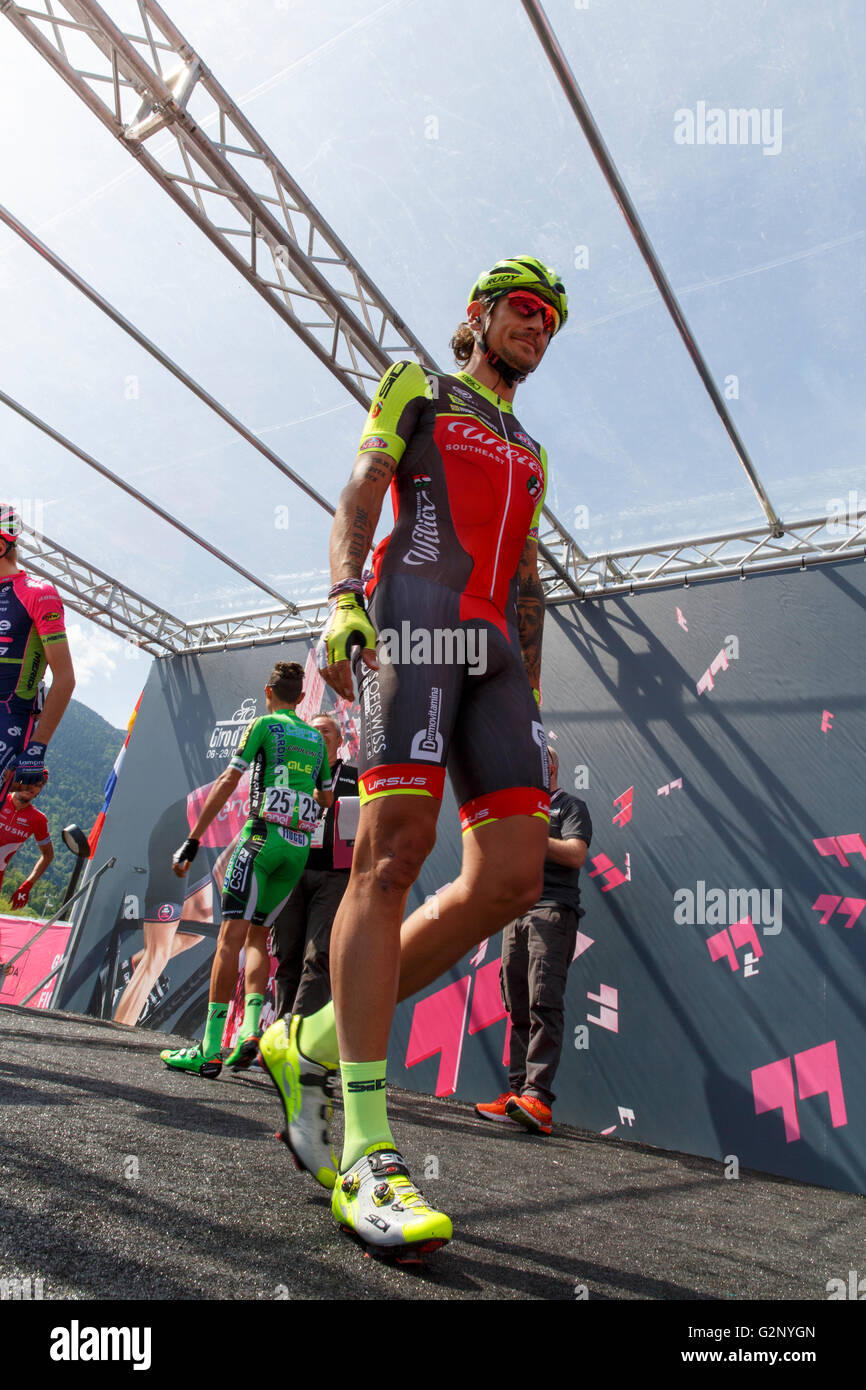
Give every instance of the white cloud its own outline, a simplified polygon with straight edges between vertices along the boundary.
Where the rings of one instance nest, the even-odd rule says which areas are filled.
[[[98,677],[111,679],[116,671],[126,644],[119,638],[93,625],[89,625],[87,630],[77,622],[66,626],[75,673],[77,686],[83,688],[88,686]]]

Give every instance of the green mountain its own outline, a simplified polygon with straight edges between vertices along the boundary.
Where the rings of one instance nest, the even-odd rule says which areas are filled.
[[[103,803],[105,784],[127,731],[116,729],[89,707],[73,699],[49,747],[46,760],[50,780],[34,804],[47,816],[55,852],[54,862],[34,887],[28,905],[20,915],[47,916],[60,902],[60,893],[66,888],[75,860],[62,841],[61,830],[68,825],[77,823],[88,835]],[[32,838],[19,850],[6,873],[0,898],[0,913],[14,916],[9,905],[9,895],[27,875],[39,856],[36,844]]]

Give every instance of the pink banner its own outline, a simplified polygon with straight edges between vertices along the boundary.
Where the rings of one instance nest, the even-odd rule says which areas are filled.
[[[4,966],[37,931],[42,924],[39,919],[0,916],[0,1004],[21,1004],[26,996],[62,959],[65,952],[71,928],[69,923],[56,923],[41,935],[32,947],[28,948],[10,968],[8,974]],[[30,1001],[29,1008],[48,1009],[56,983],[56,977]]]

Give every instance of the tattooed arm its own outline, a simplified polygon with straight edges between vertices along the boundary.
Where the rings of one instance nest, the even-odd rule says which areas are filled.
[[[537,553],[537,538],[528,535],[517,570],[518,582],[517,609],[519,637],[524,664],[531,687],[540,691],[541,654],[545,604],[543,588],[538,574]]]
[[[351,477],[340,497],[330,537],[330,559],[332,584],[346,578],[360,578],[372,543],[384,498],[397,467],[396,461],[383,454],[372,456],[368,454],[358,454]]]
[[[358,455],[351,477],[340,497],[330,538],[330,558],[332,585],[344,579],[361,578],[378,522],[384,498],[398,464],[388,455],[363,453]],[[346,659],[333,662],[322,670],[322,676],[337,694],[349,700],[354,698],[350,660]],[[376,668],[375,651],[364,649],[363,660],[368,667]],[[374,645],[368,628],[368,640]]]

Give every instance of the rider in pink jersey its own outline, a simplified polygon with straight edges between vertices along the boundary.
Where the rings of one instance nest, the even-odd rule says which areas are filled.
[[[0,806],[8,790],[13,768],[17,782],[42,786],[45,750],[69,703],[76,682],[66,636],[63,607],[56,589],[46,581],[34,580],[18,567],[17,541],[22,527],[11,506],[0,503]],[[52,671],[52,683],[41,715],[35,712],[39,685],[47,664]],[[38,717],[38,737],[33,736]]]

